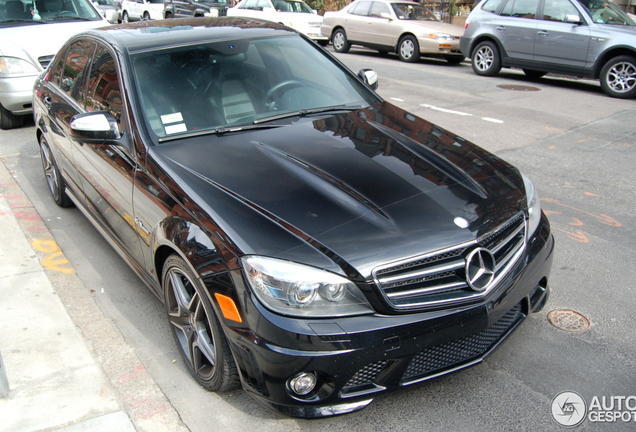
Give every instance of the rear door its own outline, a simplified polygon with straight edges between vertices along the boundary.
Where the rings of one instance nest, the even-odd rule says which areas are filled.
[[[347,13],[343,23],[347,36],[348,40],[364,42],[369,40],[367,40],[369,30],[368,15],[371,8],[372,2],[364,0],[358,0],[354,6]]]

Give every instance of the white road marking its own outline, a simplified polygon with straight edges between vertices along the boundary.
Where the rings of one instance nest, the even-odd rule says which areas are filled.
[[[426,108],[442,112],[463,116],[473,116],[473,114],[459,111],[451,110],[439,107],[426,104],[420,104],[420,106]],[[502,120],[496,119],[488,117],[481,117],[482,120],[494,123],[501,124],[505,122]]]
[[[496,123],[500,124],[505,122],[502,120],[486,117],[482,117],[482,120],[490,122]]]
[[[404,101],[403,99],[391,97],[390,99],[393,100],[401,102],[405,102]]]

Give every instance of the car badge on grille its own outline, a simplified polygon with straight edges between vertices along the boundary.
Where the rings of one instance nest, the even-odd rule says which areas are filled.
[[[470,252],[466,259],[465,271],[466,275],[466,280],[470,288],[479,292],[483,291],[489,287],[494,278],[495,269],[496,263],[495,258],[489,250],[481,247],[478,247]]]
[[[454,223],[459,227],[462,228],[466,228],[469,226],[469,222],[465,219],[461,217],[457,217],[454,219]]]

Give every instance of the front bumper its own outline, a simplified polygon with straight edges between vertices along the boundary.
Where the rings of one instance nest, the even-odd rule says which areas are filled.
[[[549,294],[548,277],[551,268],[554,240],[545,217],[516,267],[488,297],[476,303],[450,309],[395,315],[373,315],[325,320],[305,320],[282,317],[270,312],[252,300],[248,292],[243,290],[242,299],[250,329],[233,327],[227,321],[223,324],[241,375],[243,387],[261,403],[286,415],[305,418],[323,417],[355,411],[366,407],[377,394],[398,389],[478,364],[496,349],[530,312],[537,312],[543,307]],[[304,396],[295,394],[288,386],[289,379],[302,372],[312,372],[318,379],[314,391]],[[235,286],[243,286],[241,273],[235,272],[233,276]]]
[[[16,115],[28,114],[32,112],[32,99],[33,87],[38,74],[13,77],[4,77],[0,78],[0,104],[6,109]]]

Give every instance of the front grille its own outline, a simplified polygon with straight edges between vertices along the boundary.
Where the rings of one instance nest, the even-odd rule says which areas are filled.
[[[343,390],[368,384],[372,384],[375,380],[377,376],[384,368],[388,361],[384,360],[366,366],[358,371],[347,383],[343,388]]]
[[[373,272],[373,277],[390,305],[398,309],[407,309],[446,306],[478,299],[490,292],[511,269],[521,256],[525,248],[525,220],[523,212],[519,214],[495,230],[474,241],[376,268]],[[476,246],[488,249],[495,256],[496,266],[493,281],[484,291],[475,291],[468,286],[465,273],[466,257]]]
[[[43,69],[46,69],[55,56],[53,55],[50,55],[46,56],[42,56],[38,58],[38,61],[40,65],[41,65]]]
[[[415,380],[442,370],[451,368],[474,359],[480,358],[494,347],[508,331],[524,317],[521,311],[521,304],[518,304],[495,323],[483,331],[470,336],[425,350],[414,357],[403,376],[402,382]]]

